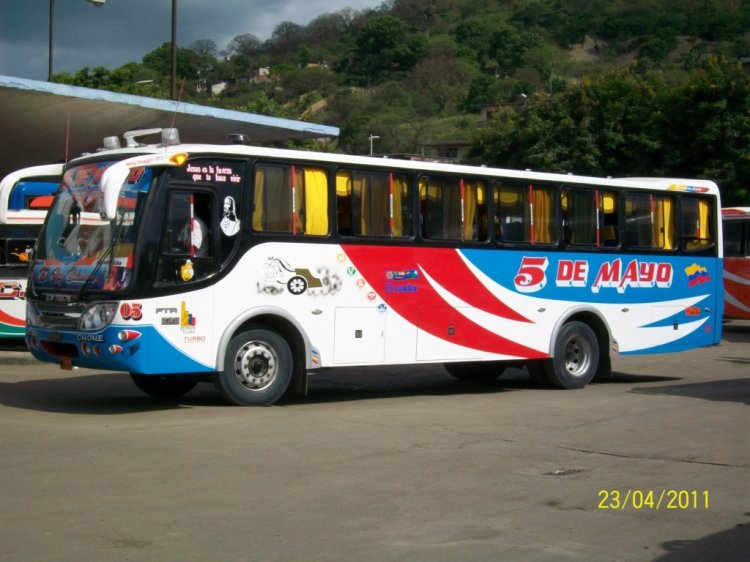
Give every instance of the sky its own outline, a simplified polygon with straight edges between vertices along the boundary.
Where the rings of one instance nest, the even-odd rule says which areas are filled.
[[[172,0],[105,0],[101,8],[85,0],[0,0],[0,74],[38,80],[47,80],[48,72],[50,2],[54,1],[53,34],[53,72],[74,72],[84,67],[102,66],[113,70],[128,62],[140,62],[143,56],[171,38]],[[384,0],[177,0],[177,45],[186,48],[199,39],[212,39],[221,51],[237,35],[249,33],[264,41],[269,39],[276,26],[285,20],[304,26],[320,15],[345,9],[362,10],[379,7]]]

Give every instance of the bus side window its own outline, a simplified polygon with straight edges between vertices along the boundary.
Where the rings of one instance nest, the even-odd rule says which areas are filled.
[[[601,238],[600,236],[601,245],[605,247],[614,247],[619,245],[617,205],[617,193],[604,191],[600,192],[601,222]]]
[[[613,247],[618,245],[617,232],[616,197],[613,192],[564,187],[561,191],[561,206],[563,222],[563,232],[564,240],[567,244],[584,245],[594,245],[598,247]]]
[[[338,170],[336,177],[337,217],[339,234],[346,236],[406,237],[411,236],[410,183],[408,178],[388,172],[349,170]]]
[[[699,251],[712,246],[715,242],[715,234],[712,227],[713,226],[711,202],[705,198],[686,196],[681,197],[681,235],[682,249],[686,251]]]
[[[671,250],[675,249],[675,207],[673,197],[666,195],[659,195],[648,193],[631,193],[625,193],[626,239],[628,246],[635,247]]]
[[[493,197],[495,213],[495,236],[499,241],[511,243],[525,242],[529,241],[530,210],[524,190],[520,186],[504,185],[496,181],[493,191]]]
[[[423,237],[430,239],[473,240],[486,240],[488,236],[487,201],[487,191],[485,183],[464,178],[441,176],[424,176],[419,179],[421,221]]]
[[[299,235],[326,236],[329,232],[328,207],[328,176],[324,169],[294,165],[281,165],[259,164],[255,171],[254,200],[252,226],[256,232],[283,232]]]
[[[567,244],[584,245],[597,245],[598,208],[596,191],[572,188],[562,188],[561,193],[561,203],[563,222],[563,232],[564,240]]]
[[[723,220],[723,239],[724,257],[739,257],[743,256],[742,241],[743,221],[737,220]]]

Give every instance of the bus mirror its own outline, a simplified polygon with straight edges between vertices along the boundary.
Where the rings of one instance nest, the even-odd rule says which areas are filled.
[[[103,207],[102,218],[112,220],[116,218],[117,205],[121,187],[127,179],[130,171],[124,161],[110,165],[105,171],[102,176],[100,187],[102,194]]]

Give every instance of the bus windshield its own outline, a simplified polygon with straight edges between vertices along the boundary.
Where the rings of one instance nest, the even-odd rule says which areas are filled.
[[[36,289],[91,290],[112,292],[127,289],[132,276],[134,241],[142,199],[148,191],[152,174],[142,168],[134,169],[119,194],[116,215],[112,221],[103,218],[103,201],[100,183],[104,170],[111,165],[112,161],[85,164],[70,168],[65,173],[38,245],[33,267],[31,280]]]

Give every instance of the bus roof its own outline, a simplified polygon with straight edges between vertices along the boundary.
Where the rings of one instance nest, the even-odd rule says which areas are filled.
[[[526,181],[550,182],[641,189],[655,189],[699,193],[708,193],[719,197],[719,188],[713,181],[702,179],[672,178],[608,178],[568,174],[506,169],[493,167],[406,160],[383,157],[357,156],[340,154],[272,148],[235,144],[224,145],[208,144],[179,144],[156,150],[141,150],[141,153],[165,151],[172,153],[185,152],[189,157],[200,156],[220,157],[225,156],[291,159],[312,163],[376,167],[406,171],[415,170],[446,174],[459,174],[471,176],[495,176]],[[93,157],[89,156],[71,161],[69,165],[85,161]],[[106,154],[126,156],[124,152],[115,150]]]
[[[17,223],[33,224],[43,222],[47,211],[46,207],[42,208],[33,202],[40,197],[45,197],[56,190],[64,169],[64,164],[48,164],[25,168],[12,172],[3,178],[0,182],[0,224]],[[20,207],[12,202],[12,198],[19,186],[28,196],[39,196],[31,202],[28,208],[24,205]]]
[[[729,218],[741,218],[750,217],[750,207],[729,207],[722,209],[722,218],[726,219]]]

